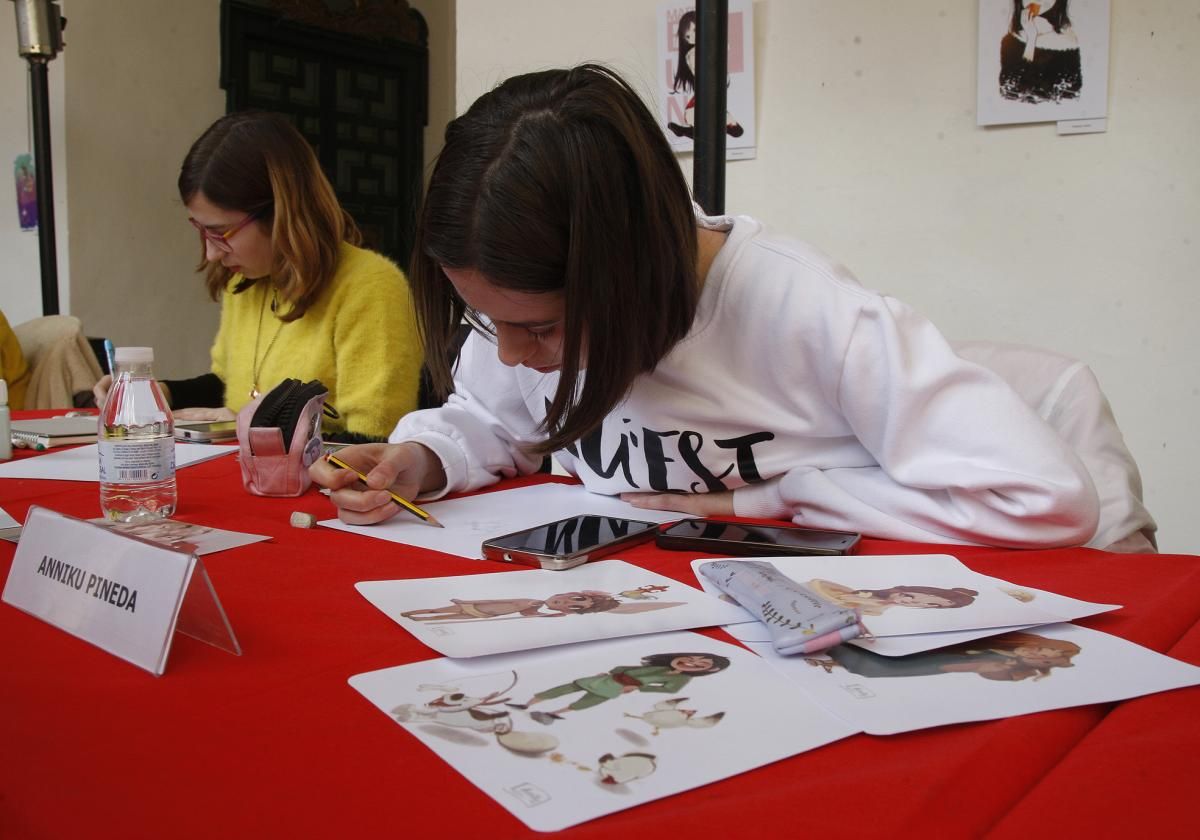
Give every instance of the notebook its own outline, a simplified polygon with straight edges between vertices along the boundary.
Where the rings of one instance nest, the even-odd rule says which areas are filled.
[[[97,439],[98,427],[98,416],[93,415],[76,417],[59,417],[43,419],[14,419],[11,423],[11,439],[14,444],[34,449],[45,449],[66,445],[93,442]]]
[[[14,445],[38,450],[42,450],[60,446],[96,442],[98,434],[98,415],[70,417],[63,416],[43,419],[11,420],[11,438]],[[209,425],[207,421],[179,420],[174,424],[178,427]]]

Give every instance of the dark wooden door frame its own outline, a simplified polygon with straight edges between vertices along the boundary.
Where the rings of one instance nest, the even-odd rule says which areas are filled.
[[[416,11],[411,12],[419,24],[420,43],[369,39],[288,21],[272,10],[245,0],[222,0],[220,83],[226,94],[226,112],[261,106],[246,88],[249,79],[247,43],[273,44],[321,62],[319,101],[321,125],[314,143],[320,162],[347,208],[365,230],[373,227],[374,218],[359,218],[360,213],[371,215],[339,186],[338,167],[339,142],[336,115],[328,111],[337,100],[334,72],[327,72],[327,64],[368,68],[396,80],[405,111],[395,127],[396,131],[397,194],[394,206],[387,207],[391,219],[378,242],[367,242],[404,266],[408,263],[415,207],[421,191],[423,170],[423,135],[428,113],[428,36],[423,20]],[[377,215],[387,202],[375,202],[369,210]],[[305,132],[312,142],[312,131]],[[278,110],[288,111],[282,103]]]

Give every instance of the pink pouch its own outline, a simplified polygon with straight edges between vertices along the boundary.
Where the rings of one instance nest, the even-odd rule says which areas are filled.
[[[271,391],[258,397],[239,411],[237,417],[237,437],[239,445],[239,458],[244,487],[250,493],[261,496],[292,497],[302,495],[312,483],[307,469],[320,455],[322,450],[321,421],[328,391],[317,380],[304,384],[290,378]]]

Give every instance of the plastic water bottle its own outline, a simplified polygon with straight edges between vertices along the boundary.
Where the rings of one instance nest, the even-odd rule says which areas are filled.
[[[177,505],[173,416],[152,371],[153,349],[144,347],[121,347],[115,353],[117,368],[99,419],[98,436],[100,488],[100,505],[105,519],[125,522],[152,520],[171,516]]]
[[[11,416],[8,404],[8,393],[6,380],[0,379],[0,460],[9,460],[12,456],[11,431]]]

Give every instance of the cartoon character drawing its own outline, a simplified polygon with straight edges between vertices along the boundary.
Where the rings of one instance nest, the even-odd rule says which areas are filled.
[[[999,92],[1006,99],[1029,103],[1060,102],[1065,99],[1078,99],[1082,88],[1082,65],[1079,44],[1067,12],[1068,0],[1013,0],[1013,9],[1008,29],[1001,41]]]
[[[392,709],[391,714],[399,722],[424,721],[452,728],[468,729],[475,732],[493,734],[500,745],[511,751],[525,755],[540,755],[556,748],[559,740],[544,733],[528,733],[515,731],[509,710],[490,708],[506,702],[510,698],[503,696],[516,684],[517,676],[513,671],[512,682],[504,689],[479,697],[469,695],[453,687],[434,685],[421,685],[417,689],[445,692],[421,705],[406,703]]]
[[[1010,588],[1000,587],[999,590],[1005,594],[1023,603],[1029,603],[1035,600],[1035,594],[1027,590],[1016,588]]]
[[[656,756],[645,753],[626,753],[616,758],[610,753],[606,753],[599,758],[598,772],[601,783],[612,786],[623,785],[629,782],[648,777],[656,770]]]
[[[696,40],[697,35],[696,14],[695,10],[689,10],[680,17],[676,29],[678,58],[672,89],[672,93],[681,93],[689,95],[684,111],[684,123],[667,122],[667,126],[676,136],[694,138],[695,80]],[[727,110],[726,115],[726,132],[733,137],[739,137],[745,132],[740,123]]]
[[[657,595],[652,593],[664,592],[668,590],[670,586],[660,585],[644,585],[634,589],[625,591],[618,593],[619,597],[634,600],[657,600]]]
[[[863,615],[880,616],[886,610],[896,606],[921,609],[961,608],[972,604],[979,593],[974,590],[960,587],[950,588],[905,585],[876,590],[856,589],[831,581],[816,579],[805,582],[807,586],[823,598],[845,607],[856,609]]]
[[[531,618],[552,618],[593,613],[635,614],[683,605],[683,602],[626,603],[610,593],[593,590],[553,594],[544,599],[524,598],[464,600],[452,598],[449,606],[404,611],[400,615],[413,621],[432,621],[456,619],[447,623],[458,623],[462,621]],[[647,586],[619,594],[641,601],[658,599],[646,592]],[[661,591],[669,587],[661,586],[651,589]]]
[[[604,673],[579,678],[570,682],[538,692],[524,704],[507,704],[513,708],[524,709],[544,701],[582,692],[582,696],[565,706],[550,712],[536,711],[530,712],[530,717],[537,722],[549,725],[567,712],[591,708],[630,692],[656,692],[674,694],[680,692],[693,678],[716,673],[728,668],[730,661],[725,657],[708,653],[664,653],[643,657],[640,666],[618,666]]]
[[[14,172],[16,183],[19,222],[21,230],[31,230],[36,228],[38,223],[36,188],[36,178],[33,160],[31,156],[27,154],[17,155],[14,165]]]
[[[651,710],[641,715],[625,713],[625,717],[641,720],[652,727],[652,735],[657,736],[662,729],[689,728],[711,728],[721,721],[725,715],[724,711],[696,718],[697,710],[680,708],[679,704],[686,702],[688,698],[680,697],[657,702]]]
[[[866,678],[924,676],[963,672],[974,673],[985,679],[1000,681],[1021,681],[1031,677],[1036,681],[1049,676],[1053,668],[1073,668],[1072,658],[1082,650],[1073,642],[1045,637],[1033,633],[1011,632],[984,639],[927,652],[900,657],[886,657],[866,651],[851,645],[839,645],[824,652],[828,659],[810,658],[805,661],[830,673],[836,665]]]
[[[134,523],[118,522],[106,522],[105,525],[118,531],[185,551],[194,552],[199,548],[200,537],[213,531],[213,528],[168,518],[147,522]]]

